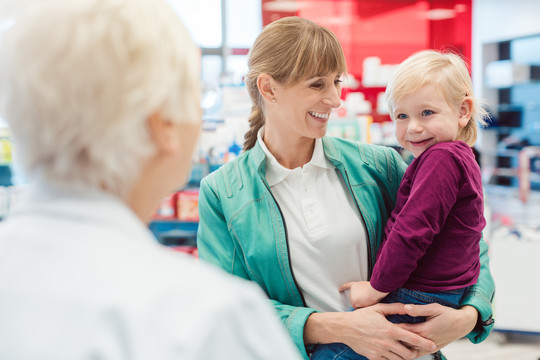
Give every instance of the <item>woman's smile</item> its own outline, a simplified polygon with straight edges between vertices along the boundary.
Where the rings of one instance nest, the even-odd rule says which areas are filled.
[[[329,119],[330,113],[328,112],[322,112],[308,111],[308,114],[312,117],[321,122],[325,122]]]

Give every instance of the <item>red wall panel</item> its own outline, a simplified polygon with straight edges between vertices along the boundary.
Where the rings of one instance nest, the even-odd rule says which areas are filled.
[[[397,64],[416,51],[429,48],[451,50],[461,54],[470,60],[471,56],[472,0],[262,0],[263,26],[284,16],[300,16],[311,20],[331,29],[341,42],[345,55],[349,73],[359,80],[360,85],[348,91],[361,91],[372,104],[373,110],[372,114],[374,122],[388,120],[389,116],[379,114],[375,111],[378,94],[384,91],[384,86],[364,87],[361,83],[364,60],[368,57],[378,56],[383,64]]]
[[[262,0],[263,24],[265,25],[282,17],[296,15],[312,20],[331,29],[341,41],[346,57],[350,73],[361,79],[363,59],[370,56],[378,56],[383,64],[392,64],[399,63],[412,53],[426,48],[443,49],[453,49],[470,59],[471,55],[471,46],[472,0],[271,0]]]

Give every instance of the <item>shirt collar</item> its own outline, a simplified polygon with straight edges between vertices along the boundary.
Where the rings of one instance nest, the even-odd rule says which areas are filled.
[[[267,148],[262,138],[262,134],[264,133],[264,125],[259,131],[257,135],[257,142],[265,154],[267,159],[266,166],[266,180],[271,187],[282,181],[295,170],[286,168],[280,164],[272,153]],[[321,139],[316,139],[314,151],[310,162],[305,165],[305,167],[309,166],[313,166],[325,169],[334,169],[335,167],[325,156],[322,141]]]

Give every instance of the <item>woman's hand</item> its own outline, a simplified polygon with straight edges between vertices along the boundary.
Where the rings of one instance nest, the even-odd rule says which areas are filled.
[[[350,347],[356,352],[373,360],[377,359],[397,360],[417,358],[419,353],[431,353],[435,351],[435,344],[431,341],[389,322],[384,316],[391,314],[405,314],[404,305],[399,303],[393,304],[380,304],[348,312],[315,313],[309,316],[304,329],[304,340],[305,344],[329,343],[344,343]],[[403,344],[409,344],[409,347]]]
[[[403,329],[411,331],[427,339],[432,340],[436,345],[437,351],[454,341],[465,336],[473,330],[478,320],[478,312],[473,306],[464,306],[458,310],[435,303],[427,305],[405,305],[405,309],[408,315],[415,316],[423,316],[427,317],[426,322],[417,324],[398,324]],[[425,352],[419,349],[419,355],[424,355],[431,352]]]

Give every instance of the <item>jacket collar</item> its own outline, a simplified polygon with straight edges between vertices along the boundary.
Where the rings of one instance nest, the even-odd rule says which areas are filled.
[[[260,145],[258,141],[257,141],[253,147],[249,151],[248,149],[249,154],[249,158],[257,170],[261,177],[261,178],[265,179],[266,175],[266,155],[264,151]]]
[[[323,150],[326,157],[334,166],[338,166],[342,164],[343,160],[342,159],[342,152],[338,151],[334,143],[334,138],[326,136],[322,138],[322,140]]]

